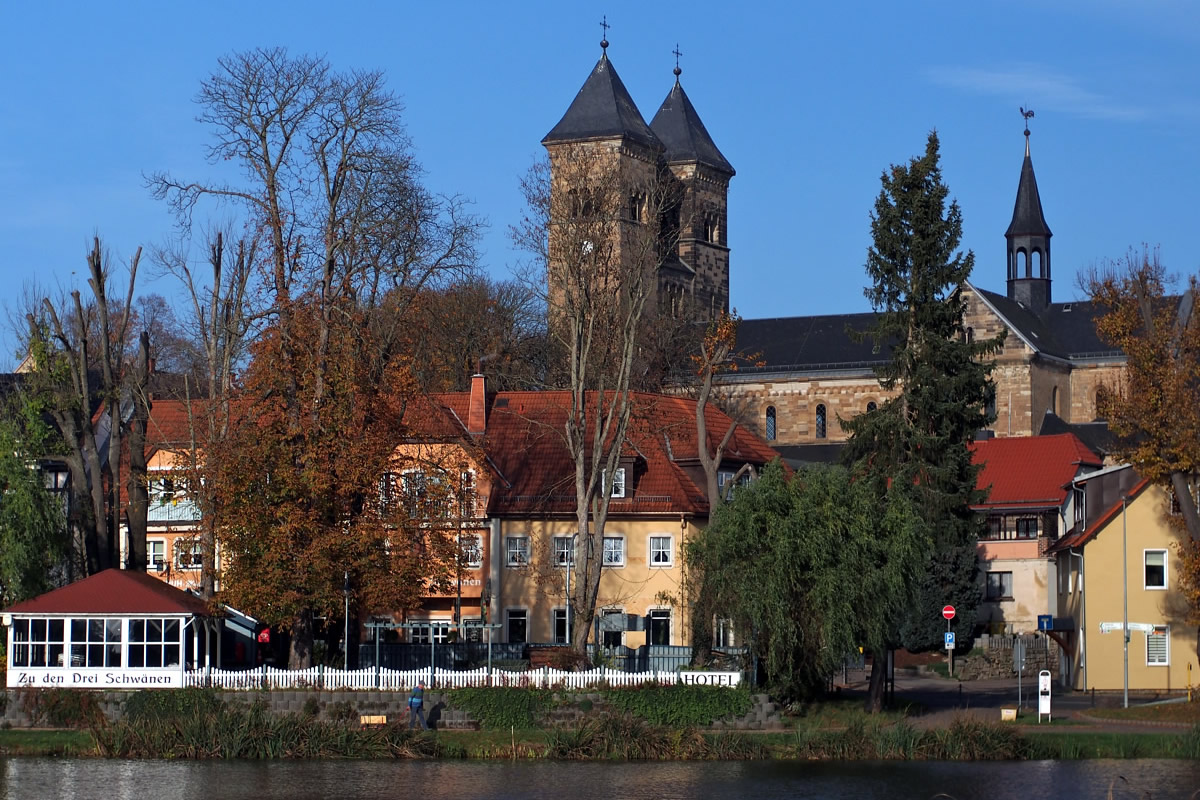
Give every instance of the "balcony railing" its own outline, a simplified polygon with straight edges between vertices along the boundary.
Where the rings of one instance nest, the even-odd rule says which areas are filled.
[[[151,502],[148,507],[147,518],[149,522],[178,522],[199,520],[201,516],[198,505],[194,501],[183,499],[177,499],[164,502]]]

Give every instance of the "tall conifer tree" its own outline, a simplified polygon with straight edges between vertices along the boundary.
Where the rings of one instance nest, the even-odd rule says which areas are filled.
[[[957,202],[950,200],[940,172],[938,136],[930,133],[924,155],[883,173],[882,187],[871,216],[873,241],[866,264],[872,283],[865,292],[878,316],[868,335],[891,359],[876,371],[884,389],[900,389],[900,393],[873,411],[843,422],[850,435],[845,457],[856,472],[884,478],[895,486],[911,487],[928,524],[931,548],[905,618],[895,620],[895,643],[916,651],[940,647],[946,626],[939,609],[947,603],[957,607],[953,628],[965,638],[973,631],[979,599],[975,547],[983,521],[969,506],[984,499],[976,488],[977,467],[972,464],[968,446],[976,431],[994,420],[987,403],[994,394],[990,357],[1002,346],[1002,337],[975,342],[966,329],[964,287],[974,263],[973,252],[958,253],[963,220]]]

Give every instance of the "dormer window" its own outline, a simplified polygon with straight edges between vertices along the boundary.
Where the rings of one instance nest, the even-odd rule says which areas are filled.
[[[626,497],[626,471],[624,467],[620,467],[614,471],[611,485],[610,498],[622,498]],[[606,472],[604,477],[607,478]]]

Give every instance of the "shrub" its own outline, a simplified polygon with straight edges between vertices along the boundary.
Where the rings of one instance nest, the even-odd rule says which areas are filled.
[[[348,701],[338,701],[328,705],[326,711],[329,720],[340,725],[348,725],[358,722],[359,718],[358,712],[354,704]]]
[[[553,696],[548,690],[517,687],[476,687],[451,690],[450,703],[453,707],[465,710],[484,728],[498,729],[511,728],[532,728],[538,725],[542,716],[552,706]]]
[[[66,728],[71,727],[78,728],[95,727],[101,725],[106,721],[94,691],[77,689],[55,688],[50,689],[24,688],[19,691],[19,708],[29,716],[31,726],[46,724],[52,727]]]
[[[683,685],[650,685],[637,688],[608,690],[603,694],[611,707],[624,713],[634,715],[655,725],[686,726],[709,726],[713,721],[746,714],[750,709],[752,702],[749,689],[744,687],[737,688]]]
[[[162,690],[145,690],[133,692],[125,701],[124,710],[126,718],[135,722],[142,722],[150,720],[172,720],[201,712],[217,710],[221,705],[221,701],[213,690],[200,688],[185,688]]]

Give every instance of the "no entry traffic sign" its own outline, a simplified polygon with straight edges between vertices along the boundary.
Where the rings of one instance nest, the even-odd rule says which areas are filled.
[[[956,612],[954,606],[950,605],[945,605],[942,610],[942,615],[945,619],[950,620],[954,618]]]

